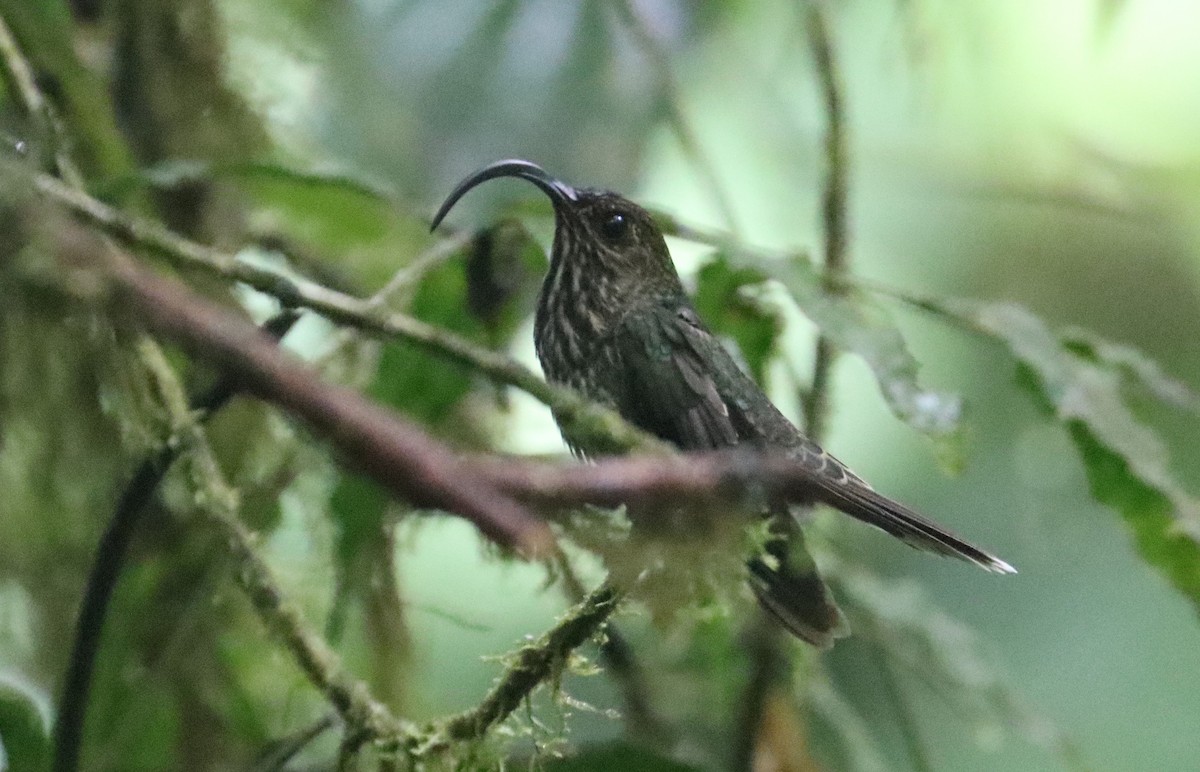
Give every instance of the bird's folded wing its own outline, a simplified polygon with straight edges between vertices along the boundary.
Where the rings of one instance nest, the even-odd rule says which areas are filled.
[[[651,314],[637,314],[637,322],[625,322],[618,338],[627,381],[628,404],[621,407],[633,420],[682,448],[692,450],[725,447],[743,442],[761,447],[782,447],[811,473],[812,498],[878,528],[919,549],[962,559],[997,573],[1015,572],[1008,563],[973,545],[899,503],[880,494],[838,460],[798,431],[780,412],[702,323],[690,307],[660,308]]]

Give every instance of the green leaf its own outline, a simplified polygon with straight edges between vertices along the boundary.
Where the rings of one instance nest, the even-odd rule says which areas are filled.
[[[1092,493],[1099,501],[1117,509],[1133,532],[1141,556],[1166,574],[1174,586],[1200,608],[1200,501],[1181,488],[1171,476],[1166,448],[1160,438],[1136,417],[1126,402],[1121,388],[1131,373],[1158,393],[1167,382],[1142,354],[1124,347],[1099,346],[1093,339],[1081,356],[1077,331],[1064,341],[1028,310],[1011,303],[986,303],[958,301],[923,301],[922,306],[967,322],[970,326],[1003,342],[1026,371],[1022,381],[1068,429],[1086,467]]]
[[[734,268],[722,254],[702,267],[697,278],[697,289],[693,299],[699,313],[716,332],[734,338],[754,377],[760,384],[765,382],[766,367],[777,352],[776,345],[781,329],[781,320],[771,309],[757,299],[754,291],[762,280],[761,275],[751,270]]]
[[[0,763],[0,768],[18,772],[26,770],[40,770],[48,768],[50,759],[50,747],[46,721],[38,707],[38,700],[46,702],[46,695],[38,695],[32,687],[9,679],[0,680],[0,746],[7,761],[7,767]]]
[[[621,742],[600,745],[586,746],[576,755],[569,758],[557,760],[545,765],[547,772],[608,772],[612,770],[624,770],[628,772],[696,772],[697,768],[662,756],[649,749]]]
[[[834,295],[825,290],[813,264],[801,255],[787,260],[757,260],[753,263],[769,277],[778,281],[791,293],[802,310],[836,346],[862,357],[878,380],[883,397],[894,414],[914,428],[932,438],[947,452],[960,444],[961,399],[955,395],[926,390],[918,381],[919,364],[909,351],[905,340],[883,309],[856,295]]]
[[[1062,340],[1075,352],[1120,372],[1125,381],[1164,402],[1200,415],[1200,395],[1182,382],[1164,372],[1157,362],[1136,348],[1108,340],[1089,330],[1071,327],[1061,331]]]

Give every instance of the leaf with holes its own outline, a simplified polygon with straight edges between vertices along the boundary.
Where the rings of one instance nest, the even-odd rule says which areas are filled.
[[[1161,439],[1131,411],[1122,392],[1123,381],[1129,377],[1130,361],[1141,371],[1154,375],[1148,382],[1163,385],[1157,369],[1146,368],[1147,357],[1130,349],[1113,353],[1091,343],[1086,356],[1079,353],[1077,333],[1065,340],[1029,311],[1012,303],[988,303],[954,300],[922,302],[923,307],[950,316],[1002,342],[1022,366],[1022,382],[1068,430],[1084,462],[1093,496],[1118,510],[1132,531],[1143,558],[1164,572],[1176,588],[1200,608],[1200,502],[1171,477],[1166,448]]]

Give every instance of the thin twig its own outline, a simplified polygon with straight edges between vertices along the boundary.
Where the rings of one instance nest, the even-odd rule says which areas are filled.
[[[373,294],[367,302],[368,308],[377,309],[388,307],[402,293],[410,290],[431,270],[463,250],[471,243],[473,235],[466,231],[459,231],[439,241],[431,247],[418,255],[406,265],[400,268],[382,288]]]
[[[822,0],[804,0],[805,22],[826,116],[826,129],[824,139],[825,177],[822,194],[822,210],[824,241],[822,281],[827,292],[834,294],[844,293],[844,278],[849,270],[847,248],[848,179],[846,123],[839,75],[829,27]],[[807,435],[819,442],[825,433],[829,407],[829,382],[837,354],[835,347],[824,335],[818,339],[814,359],[812,384],[805,401],[805,428]]]
[[[252,772],[276,772],[285,768],[287,763],[318,737],[336,724],[337,713],[328,713],[309,726],[305,727],[290,735],[274,742],[262,752],[252,767]]]
[[[28,60],[21,51],[17,41],[5,19],[0,14],[0,63],[2,63],[4,80],[11,94],[24,111],[47,134],[53,148],[56,174],[69,184],[77,188],[83,188],[83,177],[65,147],[66,134],[55,108],[38,87],[33,69]]]
[[[685,112],[679,87],[675,81],[668,53],[650,30],[630,0],[620,0],[613,6],[619,18],[649,61],[657,81],[660,98],[665,107],[667,122],[679,142],[682,149],[702,177],[717,208],[730,231],[736,234],[740,232],[734,207],[718,177],[714,163],[705,150]]]

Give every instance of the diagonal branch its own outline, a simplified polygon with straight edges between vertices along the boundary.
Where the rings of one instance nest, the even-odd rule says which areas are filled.
[[[582,447],[587,447],[597,453],[613,453],[637,449],[666,453],[666,445],[623,420],[616,412],[585,399],[572,389],[548,383],[532,371],[505,355],[480,347],[461,337],[401,313],[388,312],[377,304],[341,293],[302,279],[294,279],[276,271],[238,261],[233,255],[193,242],[152,221],[126,214],[49,176],[33,174],[31,182],[39,193],[123,242],[153,252],[178,268],[199,270],[232,281],[241,282],[280,300],[284,305],[307,308],[339,324],[353,327],[375,336],[402,339],[477,370],[499,382],[519,388],[550,407],[566,435]]]
[[[560,668],[572,651],[594,635],[618,606],[622,593],[609,583],[605,582],[565,614],[563,618],[535,642],[523,647],[512,655],[512,662],[499,681],[477,707],[436,724],[425,739],[414,743],[414,750],[435,749],[447,742],[479,739],[494,725],[504,720],[539,684],[553,676]]]
[[[553,539],[546,524],[462,465],[454,455],[416,426],[349,389],[321,382],[307,369],[286,356],[252,324],[214,306],[178,284],[156,276],[135,266],[131,261],[81,232],[80,237],[66,243],[66,264],[100,269],[100,280],[108,282],[106,302],[111,309],[130,311],[134,322],[178,342],[197,355],[215,364],[242,389],[299,417],[330,442],[353,466],[396,494],[417,505],[444,509],[467,517],[496,542],[534,554],[548,548]]]
[[[371,696],[366,685],[347,671],[334,651],[304,620],[300,610],[283,596],[274,572],[258,552],[255,537],[238,517],[237,495],[227,484],[202,430],[191,413],[181,386],[161,350],[147,339],[143,339],[144,358],[174,427],[174,441],[184,445],[187,453],[183,456],[195,494],[196,515],[219,536],[237,567],[233,575],[270,631],[281,639],[312,683],[319,688],[347,724],[347,733],[365,740],[395,736],[410,730],[406,723],[399,720]]]
[[[281,352],[275,344],[248,321],[205,302],[179,285],[138,268],[121,253],[96,254],[105,247],[80,229],[60,228],[60,256],[66,265],[92,271],[92,281],[69,282],[83,298],[132,315],[132,321],[176,341],[221,370],[240,389],[272,403],[301,420],[340,450],[354,469],[370,475],[402,498],[466,516],[500,543],[534,550],[551,546],[549,528],[520,502],[551,510],[589,504],[612,506],[633,502],[649,513],[690,507],[701,515],[720,502],[756,511],[765,501],[838,503],[821,473],[782,453],[744,448],[669,456],[649,455],[603,458],[587,466],[491,456],[461,456],[385,408],[368,401],[357,392],[314,378],[310,370]]]
[[[21,108],[48,136],[53,148],[56,174],[75,188],[83,188],[83,177],[65,148],[66,134],[61,121],[53,105],[37,85],[36,76],[28,59],[24,56],[14,35],[6,20],[0,14],[0,65],[7,89]]]
[[[54,764],[57,771],[76,769],[82,741],[93,670],[100,644],[109,604],[129,548],[133,541],[147,505],[155,495],[166,473],[182,452],[178,444],[164,443],[160,449],[141,463],[123,490],[95,553],[81,602],[54,726]],[[222,407],[236,393],[228,379],[219,382],[192,403],[190,410],[201,420]],[[263,325],[270,335],[281,339],[297,318],[293,312],[283,312]]]

